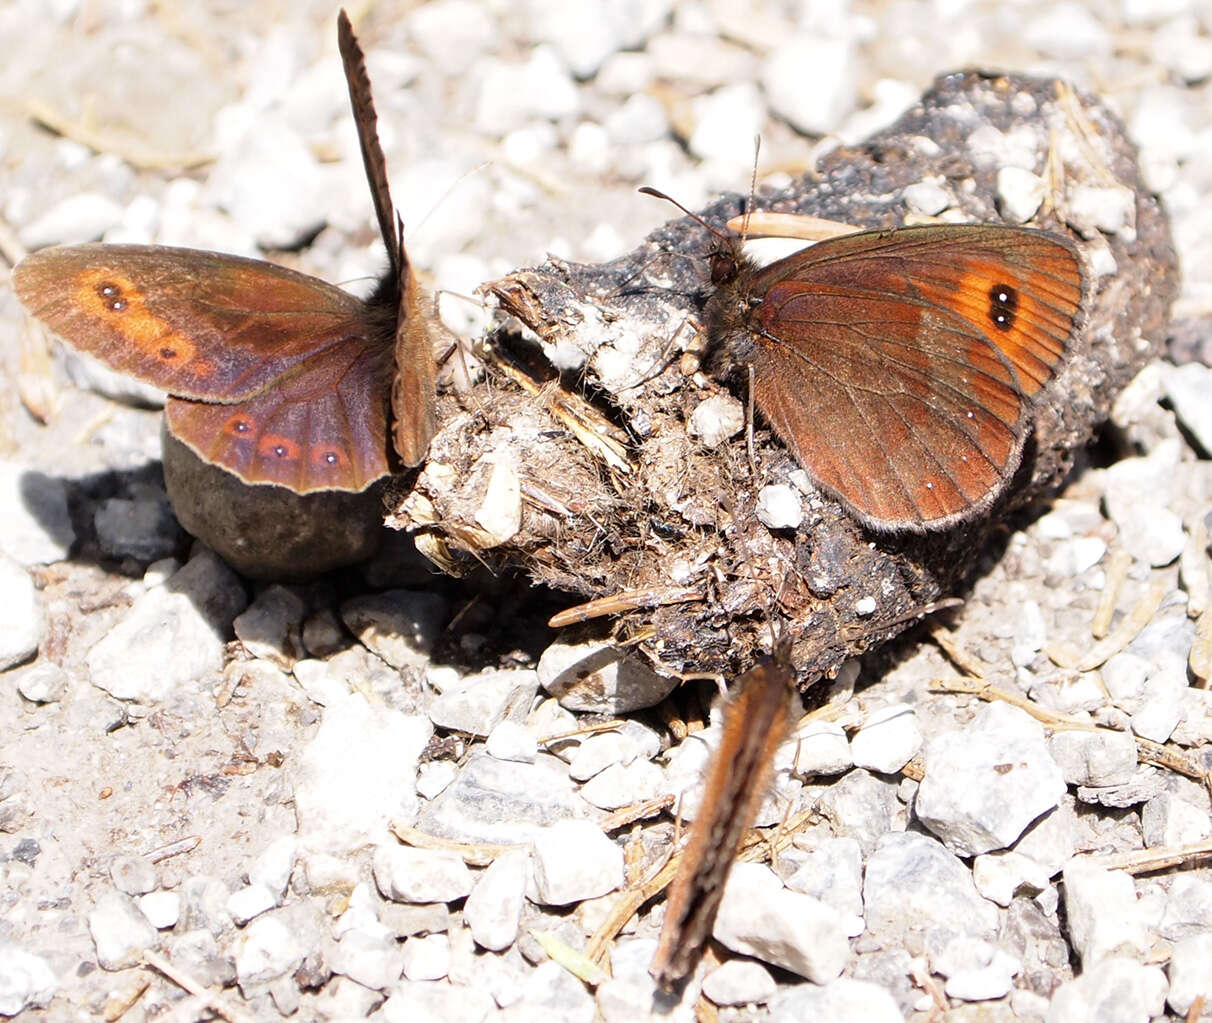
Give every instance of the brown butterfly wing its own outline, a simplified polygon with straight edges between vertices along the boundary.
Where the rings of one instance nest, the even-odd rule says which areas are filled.
[[[395,360],[397,371],[392,382],[391,401],[394,423],[393,437],[395,449],[403,464],[410,467],[420,464],[425,458],[429,444],[436,430],[436,367],[430,325],[433,312],[424,308],[425,297],[412,272],[401,240],[401,288],[402,298],[395,339]]]
[[[711,934],[729,872],[746,830],[751,827],[767,791],[775,752],[788,732],[790,695],[794,691],[795,675],[789,659],[790,643],[777,643],[773,657],[763,659],[737,680],[735,692],[726,707],[722,740],[709,765],[702,803],[669,893],[664,921],[650,972],[661,986],[668,989],[692,973]]]
[[[16,292],[25,309],[73,346],[114,368],[185,398],[230,401],[253,395],[321,349],[359,335],[365,307],[356,297],[315,278],[266,262],[210,252],[165,247],[92,244],[45,249],[24,259],[12,273]]]
[[[389,255],[397,310],[394,354],[396,369],[391,388],[391,403],[394,421],[393,436],[394,447],[404,466],[413,467],[423,462],[436,427],[436,369],[429,326],[433,313],[424,307],[423,293],[412,271],[403,240],[403,233],[390,195],[385,159],[377,132],[377,118],[364,57],[345,11],[338,15],[338,39],[362,156],[379,227]]]
[[[1031,413],[1030,399],[1054,373],[1079,322],[1082,299],[1082,266],[1072,245],[1036,231],[982,226],[939,226],[854,235],[825,242],[753,274],[748,294],[762,300],[745,316],[749,337],[731,340],[753,364],[757,406],[810,474],[870,527],[889,530],[945,528],[988,508],[1018,467]]]
[[[329,489],[359,491],[387,472],[385,363],[390,356],[387,339],[375,335],[365,303],[325,282],[269,263],[214,253],[161,247],[86,245],[43,250],[28,257],[13,272],[16,293],[29,312],[75,347],[116,369],[163,388],[176,398],[167,408],[168,428],[192,449],[251,483],[277,483],[302,493]]]
[[[164,409],[169,430],[207,461],[223,466],[249,482],[284,486],[300,494],[323,490],[361,491],[387,473],[386,407],[381,354],[358,345],[331,346],[307,359],[306,371],[285,375],[263,391],[235,404],[223,404],[171,398]]]

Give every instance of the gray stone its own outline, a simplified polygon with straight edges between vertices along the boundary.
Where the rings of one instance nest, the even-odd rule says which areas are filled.
[[[284,895],[297,858],[298,846],[297,839],[292,835],[282,835],[272,841],[266,849],[257,856],[249,870],[248,877],[250,884],[261,884],[279,899]]]
[[[235,964],[231,957],[221,953],[214,935],[205,928],[169,933],[165,936],[165,953],[176,966],[205,986],[221,988],[235,982]]]
[[[151,925],[159,931],[174,927],[180,916],[181,899],[176,891],[155,891],[140,896],[136,901],[140,910]]]
[[[1044,891],[1049,887],[1051,871],[1030,856],[1010,849],[976,856],[973,862],[973,879],[978,892],[987,899],[1003,907],[1009,906],[1015,896],[1024,892],[1034,896]]]
[[[802,852],[799,866],[784,881],[788,889],[808,895],[832,907],[842,916],[847,934],[852,936],[861,933],[863,908],[862,891],[863,858],[861,849],[855,838],[828,838],[815,848]]]
[[[769,971],[759,963],[751,960],[729,960],[706,976],[703,981],[702,990],[703,995],[718,1006],[735,1006],[766,1003],[775,993],[778,986]]]
[[[621,938],[611,947],[611,977],[597,987],[598,1009],[602,1023],[689,1023],[694,1019],[693,1006],[697,998],[697,985],[693,982],[683,985],[680,991],[665,993],[658,988],[648,971],[657,945],[654,940]]]
[[[305,936],[290,926],[285,917],[268,913],[258,917],[240,932],[235,941],[234,956],[237,980],[246,997],[253,990],[293,971],[302,963],[307,947]]]
[[[1208,967],[1212,960],[1212,931],[1205,931],[1179,940],[1172,946],[1169,973],[1169,987],[1167,1001],[1171,1009],[1180,1016],[1186,1016],[1197,997],[1203,996],[1206,1000],[1208,993]]]
[[[916,833],[892,833],[885,836],[867,857],[863,892],[868,935],[872,940],[892,944],[901,943],[906,933],[913,933],[919,947],[930,956],[938,954],[956,937],[968,937],[994,941],[997,935],[998,913],[995,906],[981,897],[975,887],[971,873],[961,861],[935,840]]]
[[[1205,457],[1212,457],[1212,368],[1195,362],[1179,366],[1165,366],[1162,378],[1164,389],[1178,419],[1197,442]]]
[[[745,414],[743,405],[735,398],[727,394],[717,394],[709,397],[697,405],[688,419],[687,428],[690,435],[697,438],[706,448],[713,449],[739,433],[745,427]]]
[[[763,487],[759,493],[756,508],[757,517],[770,530],[797,529],[803,520],[804,513],[800,498],[794,489],[784,484],[774,484]]]
[[[329,952],[328,963],[334,973],[344,976],[368,988],[382,990],[390,989],[402,974],[404,957],[393,936],[389,934],[369,934],[363,930],[353,929],[346,932]]]
[[[1125,732],[1064,730],[1055,732],[1049,740],[1050,753],[1061,769],[1067,784],[1099,787],[1125,784],[1134,776],[1137,765],[1136,744],[1131,734]]]
[[[75,534],[67,504],[67,494],[64,480],[33,471],[18,463],[0,460],[0,523],[0,550],[22,565],[48,564],[66,559],[75,540]]]
[[[1167,985],[1165,976],[1158,966],[1146,966],[1131,958],[1106,958],[1083,970],[1082,975],[1056,988],[1047,1015],[1047,1023],[1137,1023],[1162,1015]]]
[[[226,904],[227,910],[237,925],[242,926],[261,914],[275,908],[279,903],[279,898],[263,884],[250,884],[231,893]]]
[[[665,790],[665,773],[656,765],[646,760],[636,760],[626,765],[612,765],[596,775],[582,786],[580,794],[590,804],[604,810],[612,810],[653,798]]]
[[[896,794],[896,785],[856,768],[825,789],[818,801],[819,810],[833,826],[835,836],[855,838],[866,856],[892,828],[896,815],[900,810]]]
[[[540,45],[529,51],[530,55],[524,62],[507,63],[498,59],[486,59],[474,69],[475,91],[474,123],[477,129],[497,138],[534,120],[566,118],[575,114],[581,106],[577,89],[561,59],[551,47]]]
[[[837,977],[850,959],[851,951],[841,916],[837,911],[814,898],[786,889],[773,871],[760,864],[737,862],[730,872],[713,930],[713,937],[731,950],[796,973],[821,985]]]
[[[1132,778],[1122,785],[1101,787],[1079,787],[1075,793],[1079,802],[1116,808],[1124,808],[1143,803],[1153,798],[1164,789],[1164,778],[1156,768],[1146,765],[1139,765]]]
[[[803,777],[840,774],[854,765],[848,740],[842,727],[835,722],[818,722],[796,735],[796,753],[794,767],[797,774]]]
[[[853,109],[857,101],[859,62],[850,38],[832,38],[816,32],[791,33],[779,40],[763,62],[762,83],[772,110],[804,135],[819,135],[835,131],[844,117]]]
[[[277,583],[263,589],[248,607],[233,620],[235,636],[252,656],[265,659],[285,669],[290,669],[301,654],[301,625],[305,611],[304,601],[293,591]]]
[[[1141,827],[1146,846],[1154,848],[1186,845],[1200,841],[1212,835],[1212,822],[1206,807],[1198,807],[1176,795],[1164,791],[1146,801],[1141,811]]]
[[[59,985],[54,972],[44,958],[27,952],[15,944],[5,941],[0,943],[0,1015],[14,1016],[28,1008],[36,1009],[45,1008],[55,995]]]
[[[537,756],[537,739],[533,732],[525,726],[510,720],[504,720],[494,726],[488,736],[485,747],[489,755],[499,760],[523,763],[533,763]]]
[[[491,997],[486,991],[471,987],[455,986],[442,982],[404,980],[393,988],[390,995],[380,1008],[368,1018],[375,1023],[462,1023],[483,1023],[496,1008]]]
[[[1149,932],[1131,875],[1121,871],[1109,871],[1074,860],[1064,871],[1064,898],[1071,940],[1087,971],[1097,963],[1119,956],[1143,958],[1149,948]]]
[[[967,727],[931,738],[925,752],[926,773],[917,793],[914,807],[917,817],[953,850],[963,855],[973,855],[1011,846],[1034,819],[1056,806],[1066,789],[1061,770],[1049,754],[1042,726],[1020,709],[1004,704],[991,704],[982,708]]]
[[[1180,873],[1173,878],[1166,896],[1162,916],[1158,926],[1162,936],[1171,941],[1180,941],[1196,935],[1212,932],[1212,882],[1196,873]]]
[[[70,242],[75,243],[99,240],[111,228],[122,221],[123,207],[109,196],[93,192],[79,192],[68,196],[43,211],[39,217],[25,226],[21,232],[21,240],[26,247],[33,249]]]
[[[463,917],[477,945],[492,951],[501,951],[513,944],[517,937],[529,871],[529,853],[526,849],[509,850],[497,857],[477,878],[463,909]]]
[[[0,606],[4,607],[4,628],[0,630],[0,671],[21,663],[36,654],[44,628],[44,618],[41,603],[32,578],[24,567],[6,554],[0,551]]]
[[[453,685],[427,697],[426,712],[437,727],[486,737],[498,724],[507,719],[518,721],[525,717],[538,690],[538,677],[535,671],[526,669],[498,670],[493,669],[457,680]],[[438,676],[431,672],[431,680]]]
[[[403,974],[410,981],[438,980],[448,975],[450,968],[451,951],[449,939],[446,934],[435,934],[426,936],[412,936],[403,943]]]
[[[472,889],[473,879],[470,871],[459,856],[451,852],[396,845],[381,845],[375,851],[373,863],[375,882],[383,896],[397,902],[418,903],[449,902],[466,897]]]
[[[467,843],[527,844],[546,826],[584,812],[585,804],[575,792],[564,764],[554,756],[539,754],[534,764],[520,764],[498,761],[477,750],[470,755],[453,783],[435,799],[422,808],[418,826],[429,833]]]
[[[565,905],[604,895],[620,887],[624,879],[622,850],[595,825],[585,820],[564,820],[540,831],[532,841],[533,857],[533,872],[536,901],[542,905]]]
[[[900,771],[919,750],[922,743],[922,735],[912,708],[904,704],[896,704],[871,713],[851,740],[850,749],[856,766],[888,775]]]
[[[140,561],[150,562],[172,555],[181,537],[181,532],[166,496],[135,499],[112,498],[102,502],[93,517],[99,545],[105,553],[117,559],[130,558]]]
[[[411,820],[416,812],[415,782],[418,758],[433,732],[428,718],[405,715],[389,708],[369,706],[360,696],[348,697],[326,711],[323,723],[299,757],[295,791],[299,843],[309,852],[343,852],[381,841],[391,819]]]
[[[219,879],[203,875],[196,875],[187,878],[179,888],[182,898],[181,917],[179,931],[184,932],[204,930],[217,938],[233,928],[233,922],[226,906],[229,893],[227,886]]]
[[[203,549],[161,586],[155,587],[136,599],[121,621],[91,648],[86,658],[92,683],[118,698],[158,703],[176,688],[222,667],[225,641],[235,615],[246,605],[246,597],[237,577],[211,552]]]
[[[962,937],[952,940],[932,962],[933,969],[946,978],[945,992],[950,997],[965,1001],[985,1001],[1006,997],[1013,985],[1014,977],[1022,971],[1021,961],[992,943],[981,939]]]
[[[405,590],[390,590],[380,593],[354,597],[341,605],[340,614],[347,628],[369,649],[395,668],[422,665],[426,662],[449,612],[448,602],[436,593]]]
[[[51,661],[40,660],[31,665],[13,672],[12,676],[18,693],[27,700],[34,703],[47,703],[59,701],[67,693],[68,679],[66,672],[58,665]]]
[[[114,971],[127,969],[139,964],[146,949],[154,949],[158,941],[157,932],[127,896],[113,891],[102,893],[88,917],[88,926],[95,948],[99,965],[105,970]]]
[[[594,641],[575,645],[555,642],[544,651],[537,667],[540,685],[567,709],[573,711],[617,715],[654,706],[666,697],[678,684],[676,679],[659,675],[638,657],[606,643]]]
[[[786,989],[769,1002],[770,1023],[800,1023],[807,1020],[834,1021],[862,1021],[866,1023],[902,1023],[905,1019],[892,995],[884,988],[866,981],[842,977],[821,986],[802,984]]]
[[[118,890],[129,895],[138,895],[152,891],[156,886],[156,873],[154,865],[144,857],[125,854],[115,857],[111,862],[109,871],[111,879]]]

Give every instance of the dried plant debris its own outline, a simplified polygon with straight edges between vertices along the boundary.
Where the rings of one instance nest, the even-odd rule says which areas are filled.
[[[546,385],[526,394],[501,371],[461,404],[449,399],[427,463],[411,491],[402,495],[389,524],[416,531],[419,547],[450,571],[467,559],[526,568],[534,579],[569,593],[569,603],[604,601],[579,617],[613,613],[616,639],[643,643],[672,669],[736,670],[751,662],[771,614],[787,619],[796,638],[794,658],[804,680],[833,672],[844,659],[904,629],[914,610],[956,590],[1009,513],[1054,490],[1121,390],[1161,345],[1179,277],[1165,212],[1141,184],[1133,147],[1107,107],[1059,81],[965,73],[941,77],[916,107],[863,145],[833,151],[816,170],[780,192],[756,195],[757,209],[821,216],[871,229],[913,222],[922,206],[945,221],[996,222],[1022,215],[1018,178],[1001,170],[1032,163],[1039,188],[1030,223],[1077,239],[1094,279],[1087,324],[1069,359],[1040,402],[1025,463],[1009,492],[985,519],[941,535],[909,537],[866,533],[814,487],[760,419],[754,423],[753,458],[746,451],[744,395],[695,370],[696,318],[711,288],[705,278],[712,237],[687,217],[670,223],[628,256],[607,265],[548,264],[495,281],[489,288],[508,317],[492,338],[488,366],[507,364]],[[728,196],[703,212],[718,225],[741,212],[742,199]],[[537,337],[537,353],[522,339]]]

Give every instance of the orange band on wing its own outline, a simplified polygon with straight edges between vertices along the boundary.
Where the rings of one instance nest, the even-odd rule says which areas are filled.
[[[150,358],[164,365],[184,366],[194,359],[197,350],[191,341],[149,310],[138,287],[129,278],[105,268],[86,269],[78,275],[76,299],[80,307],[118,332]]]

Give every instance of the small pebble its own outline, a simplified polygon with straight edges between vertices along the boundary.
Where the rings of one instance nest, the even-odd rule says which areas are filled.
[[[88,928],[93,940],[98,964],[105,970],[114,971],[127,969],[139,965],[144,949],[156,947],[158,937],[155,929],[127,896],[110,890],[102,894],[88,915]]]
[[[932,963],[933,968],[946,978],[945,992],[950,997],[965,1001],[984,1001],[1002,998],[1011,990],[1015,976],[1022,972],[1022,961],[990,942],[981,939],[955,938]]]
[[[795,773],[803,777],[841,774],[853,766],[853,760],[845,732],[836,722],[818,722],[809,726],[807,730],[796,735]]]
[[[14,943],[3,940],[0,944],[0,1015],[13,1017],[27,1008],[38,1009],[46,1008],[56,993],[60,984],[54,972],[44,957],[27,952]]]
[[[721,393],[712,396],[699,403],[691,414],[688,423],[688,431],[692,437],[696,437],[708,450],[713,449],[741,432],[745,426],[745,410],[740,401],[730,395]]]
[[[238,926],[242,926],[259,915],[277,906],[280,900],[263,884],[252,884],[237,890],[230,895],[227,901],[227,911]]]
[[[795,973],[821,985],[837,977],[850,959],[851,952],[840,914],[817,899],[786,889],[776,874],[762,864],[737,862],[730,872],[712,934],[715,939],[732,950]]]
[[[335,948],[331,949],[328,959],[328,965],[334,972],[350,979],[365,987],[377,990],[388,990],[398,980],[401,974],[405,957],[393,936],[385,932],[371,933],[358,929],[351,929],[342,935]],[[418,939],[410,938],[410,942]]]
[[[776,993],[777,986],[773,976],[761,963],[750,960],[733,959],[726,962],[705,977],[702,986],[702,994],[718,1006],[735,1006],[764,1003]]]
[[[1071,941],[1087,972],[1096,964],[1116,956],[1144,957],[1149,947],[1149,929],[1138,900],[1132,877],[1123,871],[1109,871],[1075,861],[1064,869],[1065,906]]]
[[[246,991],[258,985],[267,983],[296,969],[303,960],[307,946],[304,940],[306,936],[295,932],[278,916],[265,914],[254,920],[240,932],[235,941],[234,958],[238,984]]]
[[[999,204],[1003,216],[1011,222],[1020,224],[1028,222],[1035,216],[1047,193],[1047,184],[1042,178],[1030,171],[1019,167],[1003,167],[997,173],[997,188]]]
[[[376,849],[373,860],[374,877],[379,890],[385,897],[398,902],[417,903],[450,902],[467,896],[472,889],[473,877],[460,856],[450,852],[395,845],[381,845]]]
[[[166,496],[156,498],[132,500],[113,498],[101,503],[93,517],[98,542],[105,553],[117,559],[128,558],[149,562],[168,556],[176,549],[181,536],[181,532]]]
[[[991,704],[981,708],[968,726],[930,738],[924,753],[926,772],[913,805],[917,818],[960,855],[972,855],[1010,846],[1034,819],[1058,804],[1066,789],[1061,770],[1049,753],[1042,726],[1025,712],[1005,704]]]
[[[19,694],[25,699],[38,704],[52,703],[61,700],[67,692],[68,684],[67,674],[59,665],[47,660],[40,660],[29,666],[15,671],[12,676]]]
[[[152,926],[160,930],[174,927],[180,916],[180,896],[175,891],[155,891],[140,896],[136,901],[140,910]]]
[[[1208,965],[1212,960],[1212,930],[1181,939],[1172,946],[1169,970],[1169,986],[1167,1001],[1171,1009],[1182,1018],[1186,1016],[1198,996],[1208,997]]]
[[[658,766],[646,760],[637,760],[627,765],[612,765],[596,775],[582,786],[579,794],[590,804],[604,810],[612,810],[654,798],[665,790],[665,772]]]
[[[537,668],[539,684],[568,710],[615,716],[657,705],[678,685],[677,679],[656,674],[647,662],[608,643],[591,641],[579,644],[553,643],[541,655]]]
[[[797,985],[786,989],[769,1002],[770,1023],[800,1023],[807,1020],[836,1021],[862,1021],[866,1023],[903,1023],[905,1018],[892,995],[884,988],[877,984],[844,976],[823,985]]]
[[[303,600],[292,590],[280,585],[274,584],[262,590],[248,607],[234,619],[233,625],[236,637],[252,656],[266,659],[288,670],[300,656],[301,629],[305,608]]]
[[[1162,1015],[1167,987],[1166,978],[1160,967],[1145,965],[1133,958],[1110,957],[1084,968],[1080,976],[1061,985],[1053,992],[1047,1015],[1047,1023],[1090,1023],[1103,1020],[1148,1020]]]
[[[403,974],[409,981],[439,980],[449,974],[451,957],[450,942],[446,934],[435,934],[426,936],[412,936],[403,943]]]
[[[0,461],[0,550],[23,565],[48,564],[66,559],[75,539],[75,533],[68,507],[66,483],[63,479],[32,471],[17,462]]]
[[[464,677],[439,693],[430,695],[426,701],[426,711],[435,726],[486,737],[507,718],[523,718],[529,710],[539,687],[540,675],[530,669],[490,670]],[[532,748],[526,762],[533,762],[537,750],[532,736],[529,742]]]
[[[799,496],[791,487],[780,484],[764,486],[759,493],[756,508],[758,518],[768,528],[774,530],[798,528],[803,520],[803,510]]]
[[[110,876],[115,886],[120,891],[133,896],[153,891],[157,886],[155,866],[144,857],[124,854],[114,858],[110,865]]]
[[[529,869],[529,853],[525,850],[510,850],[497,857],[478,877],[464,905],[463,916],[477,944],[491,951],[501,951],[509,947],[516,940],[523,907]]]
[[[340,614],[347,628],[369,649],[394,668],[422,665],[426,662],[448,613],[448,601],[434,593],[405,590],[389,590],[380,593],[354,597],[341,605]]]
[[[595,825],[586,820],[565,820],[543,829],[532,842],[535,892],[540,905],[566,905],[607,894],[623,884],[623,851]]]
[[[771,110],[804,135],[822,135],[836,129],[842,120],[856,105],[858,93],[859,61],[853,45],[847,40],[807,32],[789,35],[779,40],[763,62],[762,82]]]
[[[26,661],[36,653],[44,630],[44,619],[41,603],[32,578],[24,567],[6,554],[0,551],[0,605],[5,608],[5,627],[0,632],[0,671]]]
[[[1124,784],[1133,777],[1137,764],[1137,748],[1131,734],[1125,732],[1062,730],[1054,733],[1049,740],[1050,753],[1061,769],[1065,780],[1069,785],[1104,786]]]
[[[895,704],[869,714],[859,730],[850,740],[850,749],[856,766],[886,774],[899,772],[919,750],[923,740],[913,709],[905,704]]]

